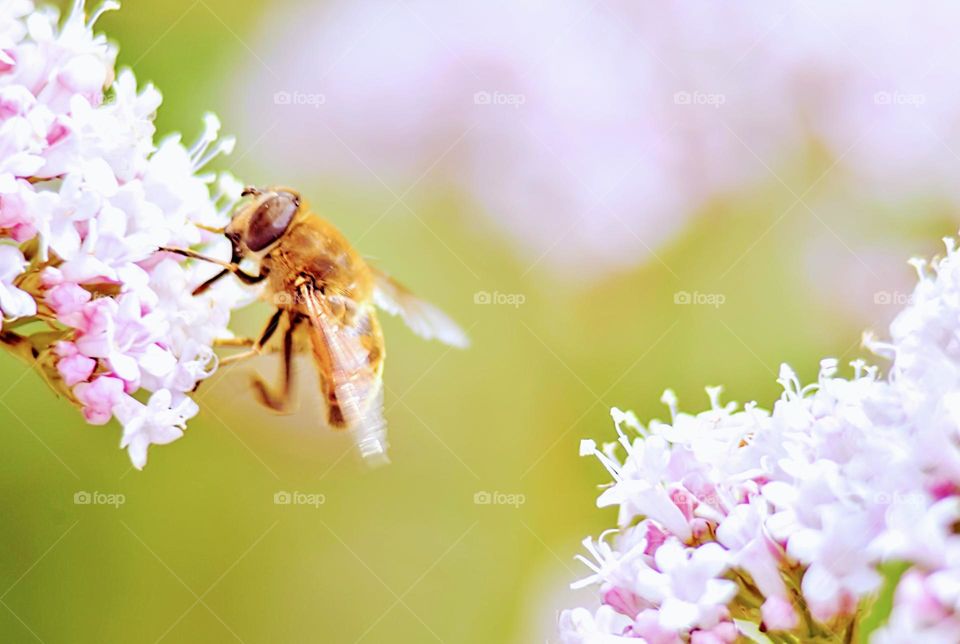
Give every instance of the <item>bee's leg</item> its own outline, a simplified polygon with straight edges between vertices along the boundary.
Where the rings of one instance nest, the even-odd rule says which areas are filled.
[[[235,264],[230,268],[225,268],[221,271],[195,288],[191,294],[196,296],[201,294],[207,290],[216,282],[227,274],[232,273],[244,283],[250,285],[256,284],[266,279],[267,274],[262,272],[257,276],[250,275],[241,270]]]
[[[283,309],[277,309],[266,325],[259,339],[253,342],[251,348],[247,351],[224,358],[219,361],[220,366],[222,366],[258,355],[262,352],[264,346],[271,338],[278,327],[280,319],[283,313]],[[240,339],[239,345],[244,347],[245,343]]]
[[[224,234],[227,227],[215,227],[195,222],[194,224],[196,227],[209,232],[217,234]]]
[[[275,411],[283,413],[289,411],[290,407],[292,385],[293,381],[292,365],[293,353],[293,336],[297,323],[294,317],[289,316],[290,323],[284,334],[280,384],[278,392],[271,389],[259,375],[254,374],[251,383],[256,397],[261,404]]]
[[[251,285],[256,284],[266,279],[267,273],[262,272],[256,276],[250,275],[241,270],[238,267],[232,271],[234,275],[246,284]]]
[[[168,247],[159,247],[158,250],[162,252],[167,252],[180,255],[188,258],[200,260],[219,265],[230,271],[238,269],[235,263],[222,260],[205,255],[189,249],[185,249]]]
[[[198,286],[193,290],[192,295],[196,296],[201,294],[210,288],[216,281],[231,273],[228,269],[225,268],[215,275]]]
[[[222,338],[214,339],[213,344],[214,347],[243,347],[248,348],[253,346],[256,344],[257,340],[251,337],[234,337],[232,338]]]
[[[258,275],[250,275],[239,268],[236,257],[230,262],[207,256],[189,249],[185,249],[161,247],[157,250],[181,255],[190,258],[208,262],[221,266],[224,270],[206,282],[195,289],[194,294],[197,294],[208,288],[214,282],[222,277],[227,272],[232,273],[242,281],[247,284],[254,284],[258,283],[266,278],[267,274],[262,272]]]

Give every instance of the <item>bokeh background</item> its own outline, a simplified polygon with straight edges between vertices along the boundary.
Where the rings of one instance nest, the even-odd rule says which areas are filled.
[[[98,23],[120,46],[120,62],[163,91],[157,134],[197,135],[202,112],[212,109],[239,140],[235,153],[218,164],[249,184],[293,183],[369,257],[464,324],[474,345],[462,352],[418,340],[395,319],[384,320],[389,355],[385,376],[393,465],[371,472],[354,459],[348,440],[321,428],[310,363],[299,364],[301,411],[279,418],[257,407],[247,393],[247,371],[275,372],[271,357],[218,372],[200,391],[201,411],[182,440],[153,450],[145,472],[134,471],[118,446],[119,427],[90,427],[21,363],[0,355],[1,506],[0,640],[14,642],[552,642],[557,610],[593,600],[566,587],[586,572],[573,559],[582,538],[613,525],[614,516],[593,506],[604,471],[577,456],[580,438],[611,439],[610,406],[633,409],[641,419],[664,416],[662,389],[673,388],[688,411],[708,405],[703,386],[724,384],[726,399],[773,403],[780,361],[812,379],[821,357],[861,358],[860,332],[884,327],[907,298],[914,278],[905,260],[938,252],[940,237],[955,233],[960,163],[960,99],[955,36],[960,10],[947,3],[927,5],[813,2],[673,3],[570,0],[524,2],[129,0]],[[269,311],[258,305],[236,315],[237,333],[255,334]],[[120,506],[74,504],[77,492],[124,495]],[[275,504],[283,491],[323,504]]]

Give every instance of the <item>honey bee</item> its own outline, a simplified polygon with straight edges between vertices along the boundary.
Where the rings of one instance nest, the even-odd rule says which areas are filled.
[[[222,270],[193,291],[196,296],[230,273],[247,284],[266,283],[261,297],[277,307],[258,338],[235,338],[220,345],[247,347],[246,351],[221,360],[221,365],[261,354],[282,326],[280,386],[273,389],[257,376],[252,382],[255,396],[266,407],[282,413],[290,410],[294,354],[310,351],[317,366],[328,426],[351,431],[362,456],[371,463],[387,462],[386,424],[383,415],[383,388],[384,340],[375,307],[402,318],[417,335],[463,349],[469,344],[466,334],[440,310],[419,298],[383,272],[367,263],[333,225],[313,212],[294,189],[280,186],[261,189],[246,187],[241,196],[253,198],[236,210],[225,229],[209,229],[226,235],[233,248],[229,263],[185,249],[165,248],[161,250],[221,265]],[[250,258],[259,260],[259,274],[252,275],[239,268],[240,261]]]

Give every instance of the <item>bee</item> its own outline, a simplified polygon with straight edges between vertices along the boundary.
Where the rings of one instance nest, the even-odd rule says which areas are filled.
[[[261,354],[282,327],[280,383],[273,389],[257,375],[252,382],[255,398],[268,408],[281,413],[289,412],[293,379],[292,360],[296,353],[310,351],[317,367],[328,426],[351,431],[361,454],[370,463],[387,462],[386,422],[383,417],[383,389],[384,341],[376,309],[400,316],[417,335],[463,349],[468,345],[466,333],[439,309],[417,297],[386,274],[366,262],[334,225],[314,213],[296,190],[280,186],[261,189],[247,186],[240,195],[252,199],[237,209],[224,229],[208,229],[225,235],[232,244],[231,260],[226,262],[186,249],[164,248],[160,250],[220,265],[222,270],[193,291],[196,296],[230,273],[246,284],[266,283],[261,298],[277,307],[258,338],[235,338],[219,344],[246,347],[245,351],[221,360],[221,365]],[[253,276],[238,266],[245,259],[259,260],[259,273]]]

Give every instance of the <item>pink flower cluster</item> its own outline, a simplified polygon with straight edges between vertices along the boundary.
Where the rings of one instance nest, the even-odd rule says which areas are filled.
[[[598,505],[619,507],[618,527],[585,544],[591,558],[581,557],[593,573],[575,586],[596,584],[603,598],[598,609],[578,608],[563,612],[559,626],[565,643],[652,642],[731,642],[741,635],[763,630],[771,641],[853,641],[842,637],[869,636],[871,642],[960,642],[960,387],[960,253],[948,239],[946,256],[929,264],[914,262],[921,277],[910,302],[891,325],[889,343],[866,338],[869,348],[892,362],[888,374],[856,361],[850,378],[840,377],[836,360],[822,360],[818,382],[804,386],[787,366],[780,367],[783,393],[770,412],[751,404],[720,403],[720,389],[709,389],[711,409],[696,415],[680,413],[669,390],[664,397],[672,419],[641,425],[633,414],[612,410],[619,441],[598,447],[593,441],[583,441],[581,453],[596,455],[614,479],[598,498]],[[896,584],[893,608],[882,628],[867,634],[862,623],[884,583]]]
[[[269,164],[296,173],[308,168],[357,181],[405,186],[423,181],[454,186],[470,196],[531,255],[560,272],[589,275],[648,260],[718,198],[775,180],[766,166],[793,182],[790,169],[798,157],[808,164],[811,144],[837,162],[830,181],[850,177],[841,194],[862,202],[941,198],[957,203],[956,150],[960,149],[960,73],[950,62],[960,54],[960,41],[942,26],[958,23],[960,4],[930,1],[920,13],[912,3],[855,1],[814,3],[771,0],[707,3],[646,0],[527,0],[406,1],[396,6],[373,0],[340,1],[296,4],[270,11],[257,31],[267,68],[255,61],[237,73],[249,134],[259,136],[272,121]],[[253,102],[245,93],[252,77],[257,85],[280,91]],[[800,194],[819,172],[792,189]]]
[[[156,252],[159,246],[206,246],[211,254],[225,254],[224,240],[197,227],[223,225],[240,187],[231,177],[197,174],[212,157],[233,147],[230,138],[217,142],[218,120],[207,115],[203,136],[189,149],[175,135],[155,144],[153,119],[162,97],[151,85],[139,90],[132,71],[114,72],[115,48],[92,30],[96,17],[117,5],[108,1],[89,19],[80,0],[60,26],[55,10],[36,10],[28,0],[0,2],[0,307],[5,341],[28,340],[51,382],[80,407],[89,424],[103,424],[115,417],[124,427],[122,442],[137,469],[145,466],[149,444],[166,444],[178,438],[198,408],[188,394],[217,367],[212,341],[226,335],[231,310],[251,297],[227,279],[202,297],[191,297],[191,288],[211,275],[212,267],[184,264],[173,256]]]

